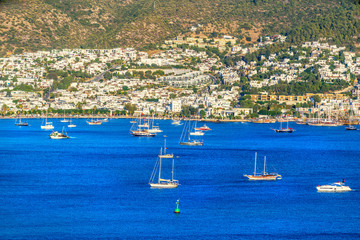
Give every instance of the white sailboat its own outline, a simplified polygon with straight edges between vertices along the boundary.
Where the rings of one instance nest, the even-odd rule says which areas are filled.
[[[64,119],[59,122],[69,122],[69,120],[65,118],[65,109],[64,112],[64,116],[63,114],[64,118]]]
[[[184,126],[180,139],[179,143],[180,145],[197,146],[201,146],[203,145],[203,141],[198,140],[194,139],[191,139],[191,133],[190,135],[191,127],[191,122],[189,121],[187,121]]]
[[[158,127],[160,126],[155,125],[154,115],[153,114],[153,118],[151,122],[149,118],[149,122],[151,126],[151,129],[149,125],[149,127],[148,132],[151,133],[155,133],[164,132]]]
[[[72,123],[72,119],[71,118],[68,126],[69,128],[73,128],[77,126],[76,125]]]
[[[43,120],[43,125],[41,125],[41,129],[50,130],[50,129],[54,129],[54,125],[53,127],[52,122],[47,122],[47,118],[48,110],[47,110],[46,114],[45,123]]]
[[[164,152],[162,152],[162,148],[161,147],[160,154],[159,156],[158,154],[158,158],[155,165],[151,176],[149,181],[149,185],[153,188],[160,188],[164,189],[165,188],[169,189],[170,188],[174,188],[178,187],[179,183],[179,181],[174,179],[174,158],[173,154],[166,154],[166,139],[165,142]],[[161,177],[162,169],[162,160],[164,159],[172,159],[172,175],[171,179],[165,179]],[[156,178],[157,175],[157,180]]]

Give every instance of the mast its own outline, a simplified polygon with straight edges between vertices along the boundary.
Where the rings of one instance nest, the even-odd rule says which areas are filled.
[[[174,179],[174,158],[171,160],[173,160],[172,163],[172,182]]]
[[[188,142],[190,142],[190,137],[191,123],[189,119],[188,124]]]
[[[162,149],[161,147],[159,158],[160,162],[159,167],[159,174],[158,183],[160,183],[161,175],[161,171],[162,157],[161,158],[162,153]]]
[[[264,176],[266,173],[266,155],[264,158]]]
[[[254,172],[254,176],[256,176],[256,164],[257,152],[255,152],[255,163]]]

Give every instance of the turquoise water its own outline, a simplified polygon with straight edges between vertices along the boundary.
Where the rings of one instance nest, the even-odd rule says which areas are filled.
[[[360,203],[359,148],[360,131],[345,131],[344,127],[317,127],[289,124],[297,130],[294,134],[275,134],[270,128],[279,124],[256,124],[246,123],[206,124],[213,129],[203,136],[204,146],[191,147],[177,145],[183,127],[171,125],[171,121],[159,121],[160,128],[165,131],[154,138],[137,138],[128,134],[131,125],[127,119],[112,119],[100,126],[88,126],[84,120],[75,120],[76,128],[66,128],[72,139],[54,140],[49,138],[50,131],[40,130],[41,119],[29,119],[30,127],[16,127],[13,120],[0,120],[0,239],[30,239],[39,238],[62,239],[66,238],[187,239],[348,239],[360,238]],[[148,183],[158,153],[163,145],[163,135],[167,135],[167,148],[177,156],[175,160],[175,175],[181,185],[176,189],[150,189]],[[273,182],[249,182],[242,176],[253,172],[255,151],[258,153],[258,172],[262,170],[265,155],[269,172],[276,170],[284,179]],[[343,180],[355,191],[344,193],[317,193],[315,186]],[[176,199],[180,199],[181,214],[174,214]],[[164,162],[164,177],[170,174],[171,164]],[[60,119],[52,119],[56,129],[60,131],[64,123],[60,123]]]

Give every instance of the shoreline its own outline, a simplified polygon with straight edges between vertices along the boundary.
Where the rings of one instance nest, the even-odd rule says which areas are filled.
[[[188,120],[204,122],[222,123],[231,122],[250,122],[250,120],[248,119],[201,119],[187,118],[183,119],[179,118],[173,119],[169,117],[156,117],[153,119],[158,120]],[[73,116],[71,117],[65,116],[66,119],[83,119],[98,118],[119,119],[133,119],[137,117],[129,116],[111,116],[113,117],[99,115],[95,116],[90,115],[86,115],[84,116]],[[41,119],[45,118],[47,117],[46,116],[25,116],[27,117],[22,117],[22,119]],[[5,119],[18,119],[18,117],[12,116],[2,116],[1,115],[0,120]],[[50,119],[62,119],[65,117],[61,116],[47,116]]]

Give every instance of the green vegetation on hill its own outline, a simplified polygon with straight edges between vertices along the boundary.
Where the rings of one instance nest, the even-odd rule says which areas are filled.
[[[332,0],[250,0],[173,0],[163,1],[135,0],[129,1],[103,0],[3,0],[0,3],[0,55],[5,55],[12,52],[33,51],[44,49],[69,48],[79,47],[88,48],[105,48],[131,46],[146,49],[153,48],[164,40],[188,31],[190,26],[198,24],[211,24],[212,29],[202,29],[208,32],[225,33],[250,38],[248,30],[254,28],[266,34],[282,34],[289,35],[289,42],[294,43],[325,37],[339,44],[349,44],[357,41],[359,25],[358,17],[359,5],[357,0],[344,0],[340,1]]]

